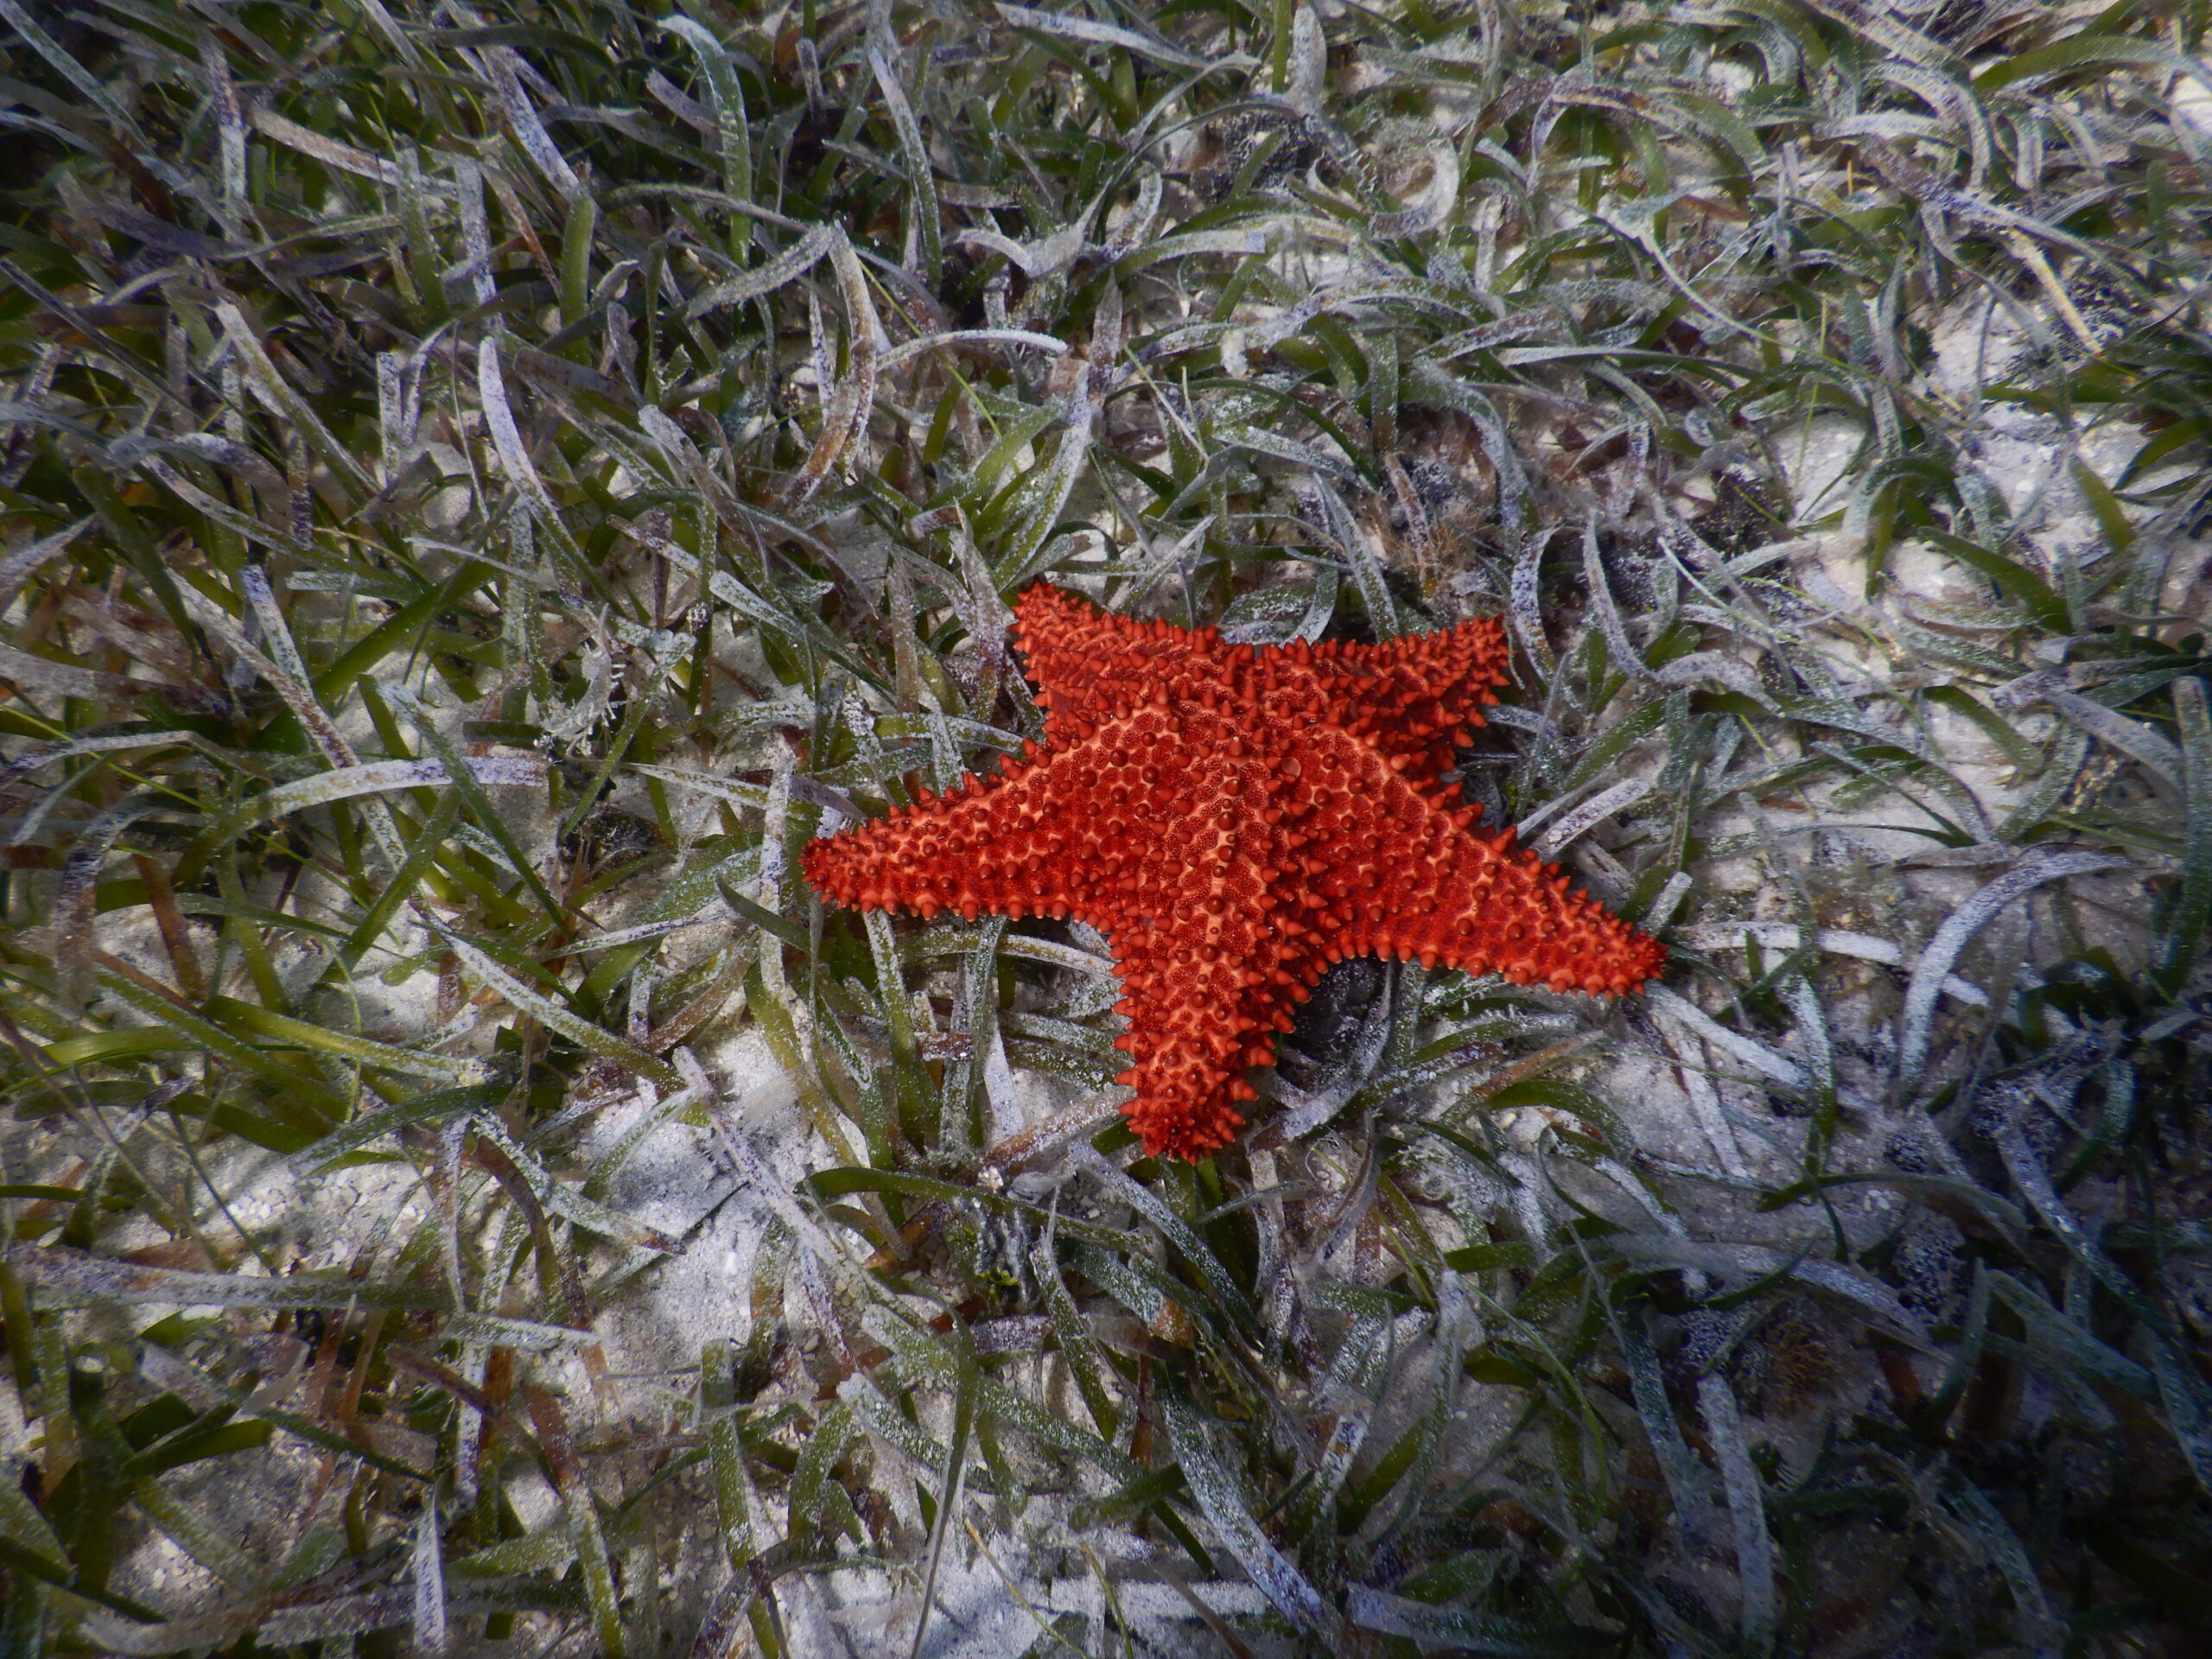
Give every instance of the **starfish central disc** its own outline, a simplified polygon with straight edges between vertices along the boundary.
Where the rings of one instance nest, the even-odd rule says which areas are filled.
[[[1457,804],[1458,784],[1440,779],[1506,676],[1507,641],[1495,620],[1374,645],[1231,645],[1217,634],[1107,614],[1042,583],[1027,591],[1016,609],[1021,645],[1047,717],[1046,742],[1004,770],[806,849],[804,873],[823,897],[844,906],[1067,918],[1090,922],[1110,939],[1125,991],[1128,1116],[1150,1153],[1194,1158],[1228,1143],[1256,1091],[1244,1072],[1273,1061],[1273,1039],[1328,966],[1351,955],[1387,956],[1600,995],[1630,992],[1660,971],[1665,952],[1502,833],[1471,833],[1479,809]]]

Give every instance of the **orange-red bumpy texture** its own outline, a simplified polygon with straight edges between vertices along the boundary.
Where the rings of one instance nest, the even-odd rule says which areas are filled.
[[[1394,956],[1595,994],[1628,993],[1659,972],[1665,952],[1514,842],[1514,833],[1471,834],[1479,808],[1457,804],[1458,784],[1439,780],[1506,676],[1507,640],[1493,619],[1376,645],[1231,645],[1217,634],[1104,613],[1043,583],[1027,590],[1016,610],[1021,645],[1048,718],[1046,746],[1027,745],[1023,761],[807,849],[804,869],[818,893],[842,906],[1080,918],[1111,939],[1126,993],[1128,1117],[1150,1153],[1193,1158],[1226,1144],[1243,1119],[1237,1103],[1257,1098],[1245,1070],[1272,1063],[1274,1038],[1328,966],[1351,955]]]

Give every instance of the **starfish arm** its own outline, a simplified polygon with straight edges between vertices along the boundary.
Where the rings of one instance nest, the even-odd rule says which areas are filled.
[[[1161,824],[1176,815],[1192,767],[1180,735],[1162,709],[1149,706],[1096,728],[1086,741],[1049,752],[1027,745],[1025,760],[993,774],[969,777],[940,798],[924,792],[915,804],[851,832],[813,842],[804,855],[804,873],[822,896],[844,907],[909,909],[929,919],[938,913],[1070,916],[1110,928],[1147,880],[1147,855],[1157,853]]]
[[[1339,710],[1338,722],[1391,758],[1406,757],[1408,779],[1421,783],[1453,766],[1455,747],[1485,722],[1482,710],[1497,702],[1493,689],[1507,682],[1510,648],[1503,625],[1494,618],[1471,619],[1449,630],[1401,637],[1369,645],[1328,641],[1315,648],[1308,665],[1328,706]]]
[[[1571,887],[1558,868],[1515,847],[1510,829],[1490,838],[1467,833],[1473,809],[1446,810],[1408,783],[1368,746],[1338,733],[1318,736],[1308,752],[1324,785],[1316,809],[1300,823],[1302,881],[1285,907],[1307,945],[1296,975],[1310,983],[1326,965],[1348,955],[1376,954],[1508,976],[1516,982],[1605,995],[1634,990],[1663,967],[1664,948]]]
[[[1192,911],[1156,926],[1125,927],[1114,941],[1126,994],[1117,1007],[1129,1018],[1128,1030],[1115,1045],[1130,1054],[1133,1064],[1116,1079],[1136,1092],[1123,1109],[1150,1154],[1196,1159],[1229,1143],[1243,1119],[1238,1105],[1258,1096],[1244,1074],[1249,1066],[1273,1064],[1273,1036],[1290,1023],[1282,1013],[1288,994],[1252,965],[1249,950],[1261,943],[1254,922],[1210,939],[1205,914]]]
[[[1166,685],[1196,673],[1217,679],[1235,647],[1224,645],[1215,629],[1184,630],[1167,624],[1102,612],[1079,598],[1044,582],[1027,588],[1016,604],[1017,622],[1029,677],[1039,686],[1038,702],[1047,712],[1049,741],[1086,737],[1097,725],[1156,701]]]
[[[1280,803],[1286,771],[1294,766],[1295,740],[1278,726],[1200,707],[1179,717],[1195,763],[1176,785],[1174,813],[1164,819],[1147,868],[1112,932],[1127,995],[1118,1007],[1129,1017],[1129,1031],[1117,1041],[1135,1063],[1118,1080],[1137,1090],[1125,1109],[1149,1151],[1194,1159],[1228,1143],[1243,1118],[1237,1105],[1257,1097],[1243,1071],[1273,1063],[1274,1035],[1293,1029],[1289,1004],[1305,995],[1300,975],[1311,949],[1297,916],[1298,849],[1305,840]]]
[[[1395,929],[1392,954],[1478,972],[1496,971],[1519,983],[1547,983],[1553,988],[1605,995],[1630,993],[1659,973],[1665,964],[1665,948],[1571,885],[1559,867],[1514,845],[1510,828],[1493,838],[1458,834],[1458,856],[1439,887],[1434,909]]]

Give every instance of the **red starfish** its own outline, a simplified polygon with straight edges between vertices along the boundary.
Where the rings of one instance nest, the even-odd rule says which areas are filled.
[[[1507,676],[1504,630],[1492,619],[1371,645],[1234,646],[1217,634],[1109,614],[1043,583],[1027,589],[1016,610],[1023,648],[1048,715],[1046,745],[1025,744],[1024,761],[806,849],[804,868],[817,892],[844,906],[1079,918],[1107,933],[1117,956],[1133,1067],[1116,1078],[1137,1091],[1124,1109],[1151,1154],[1196,1157],[1226,1144],[1243,1119],[1234,1103],[1257,1098],[1244,1069],[1272,1063],[1271,1033],[1292,1029],[1291,1005],[1344,957],[1373,953],[1599,994],[1629,992],[1660,971],[1665,951],[1515,843],[1511,828],[1487,838],[1467,831],[1480,809],[1452,804],[1459,785],[1438,779]]]

